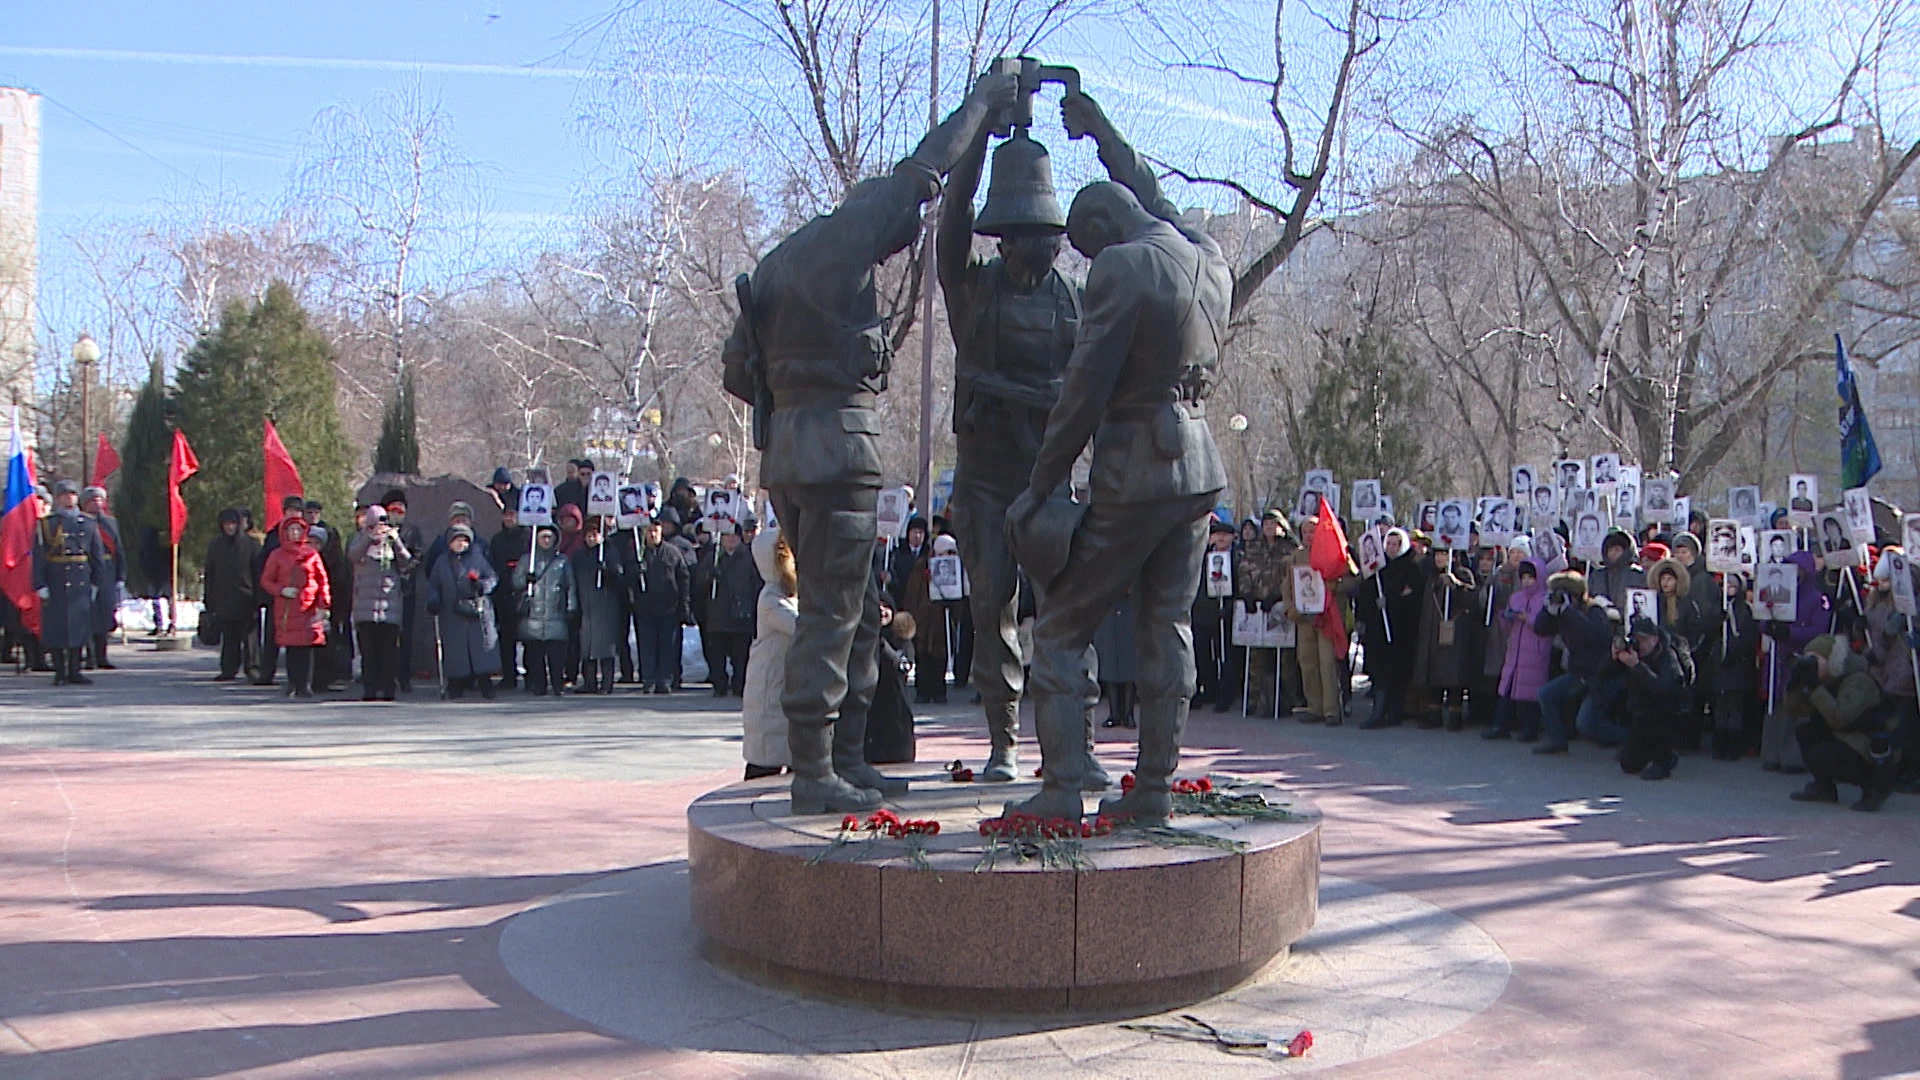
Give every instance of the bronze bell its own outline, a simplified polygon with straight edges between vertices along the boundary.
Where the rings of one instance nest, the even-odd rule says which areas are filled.
[[[975,222],[975,232],[996,237],[1020,232],[1065,229],[1066,219],[1055,193],[1049,155],[1045,147],[1030,138],[1025,128],[1016,128],[1011,137],[995,149],[987,200]]]

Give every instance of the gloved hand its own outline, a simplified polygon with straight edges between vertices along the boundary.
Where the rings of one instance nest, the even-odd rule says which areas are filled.
[[[1909,648],[1916,651],[1920,651],[1920,629],[1909,630],[1905,637],[1906,642]]]
[[[293,587],[289,586],[281,589],[280,594],[283,598],[290,599],[295,599],[298,595],[298,590]]]
[[[43,601],[50,600],[51,596],[51,590],[47,587],[41,587],[35,590],[38,597]]]

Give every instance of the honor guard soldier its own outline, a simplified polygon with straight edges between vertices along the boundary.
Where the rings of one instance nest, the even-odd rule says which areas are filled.
[[[59,480],[53,488],[54,512],[40,521],[35,534],[33,582],[41,602],[42,645],[49,650],[54,670],[54,685],[92,683],[81,671],[82,657],[92,641],[95,602],[111,602],[114,577],[96,522],[78,509],[80,489],[72,480]]]

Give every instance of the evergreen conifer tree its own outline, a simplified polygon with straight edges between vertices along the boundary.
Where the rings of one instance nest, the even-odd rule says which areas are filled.
[[[254,507],[256,520],[263,522],[263,419],[270,416],[302,476],[307,496],[326,505],[326,519],[343,529],[352,527],[349,485],[352,456],[336,406],[332,350],[326,338],[309,324],[307,315],[287,285],[276,280],[256,303],[234,301],[223,310],[219,327],[196,342],[176,378],[175,398],[179,423],[197,452],[202,471],[183,489],[191,517],[181,554],[196,561],[217,527],[217,512],[228,507]]]
[[[1382,479],[1382,490],[1396,499],[1396,507],[1405,512],[1416,497],[1445,497],[1452,472],[1437,460],[1421,430],[1429,381],[1406,359],[1390,336],[1371,325],[1356,336],[1328,345],[1311,395],[1296,427],[1302,468],[1331,467],[1345,479]]]
[[[150,580],[145,558],[155,532],[163,536],[168,523],[167,477],[172,435],[163,369],[158,356],[151,361],[148,377],[133,405],[119,451],[121,461],[111,498],[114,515],[119,521],[123,543],[127,545],[128,588],[137,595],[152,595],[165,582]]]
[[[383,416],[381,432],[373,455],[373,468],[376,473],[418,474],[419,469],[419,450],[417,442],[414,375],[410,366],[401,377],[394,398],[389,404]]]

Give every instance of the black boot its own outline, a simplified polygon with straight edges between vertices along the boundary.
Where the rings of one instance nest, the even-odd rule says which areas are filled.
[[[81,648],[73,648],[65,651],[68,665],[67,683],[71,685],[91,685],[92,680],[84,675],[81,670],[83,654],[85,650]]]

